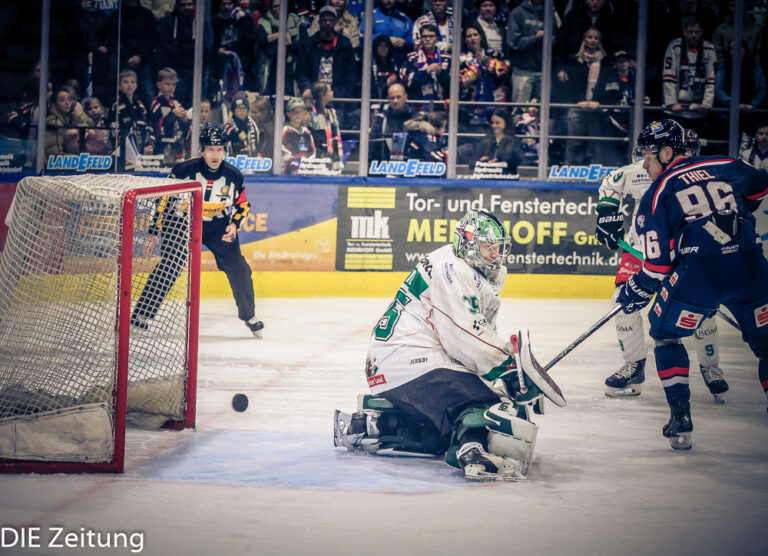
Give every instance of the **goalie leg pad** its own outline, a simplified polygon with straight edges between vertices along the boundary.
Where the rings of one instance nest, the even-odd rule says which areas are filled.
[[[521,471],[524,476],[528,474],[531,464],[538,430],[538,426],[526,419],[521,418],[513,405],[506,402],[493,405],[485,411],[484,417],[494,424],[488,426],[488,451],[506,458],[511,458],[521,463]]]

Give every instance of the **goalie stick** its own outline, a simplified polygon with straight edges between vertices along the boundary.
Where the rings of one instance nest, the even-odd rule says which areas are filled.
[[[623,249],[631,254],[637,258],[641,261],[643,260],[643,254],[638,250],[632,247],[623,239],[619,239],[617,243]],[[731,325],[738,330],[741,331],[739,324],[731,317],[718,308],[717,313],[722,318]]]

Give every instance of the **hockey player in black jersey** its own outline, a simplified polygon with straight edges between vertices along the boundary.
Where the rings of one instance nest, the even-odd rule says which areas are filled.
[[[681,338],[693,335],[704,319],[713,316],[720,304],[725,305],[739,324],[743,337],[759,360],[758,371],[759,379],[768,397],[768,262],[762,255],[761,242],[755,230],[754,212],[768,193],[768,176],[741,161],[723,156],[686,156],[683,127],[669,119],[651,123],[639,134],[637,147],[644,160],[644,167],[653,182],[642,197],[636,216],[636,230],[644,258],[642,268],[625,283],[617,300],[629,314],[649,304],[656,293],[649,315],[651,337],[655,340],[656,365],[671,412],[670,420],[662,429],[674,449],[691,449],[690,433],[693,429],[690,411],[689,358]]]
[[[255,315],[254,293],[250,267],[241,252],[237,231],[244,220],[249,210],[249,204],[246,198],[243,174],[226,161],[225,141],[219,128],[206,128],[200,134],[201,156],[181,163],[173,168],[169,177],[199,182],[203,187],[203,214],[202,243],[212,252],[218,268],[226,274],[233,292],[238,311],[238,316],[256,337],[260,337],[260,332],[264,325]],[[147,251],[153,250],[159,234],[161,260],[151,273],[132,314],[131,324],[142,329],[148,328],[150,320],[155,317],[166,295],[184,268],[187,261],[176,256],[178,241],[184,241],[187,235],[186,224],[181,225],[170,208],[171,200],[165,200],[165,206],[158,207],[148,231],[150,238]]]

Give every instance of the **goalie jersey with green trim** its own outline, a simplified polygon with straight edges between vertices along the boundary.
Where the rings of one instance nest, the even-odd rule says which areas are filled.
[[[501,302],[498,292],[484,276],[454,254],[452,245],[446,245],[425,256],[406,279],[393,300],[374,328],[369,346],[366,374],[369,387],[374,395],[402,385],[438,368],[478,374],[482,378],[491,380],[505,371],[509,356],[505,340],[498,335],[495,323]],[[494,281],[503,285],[503,276]]]

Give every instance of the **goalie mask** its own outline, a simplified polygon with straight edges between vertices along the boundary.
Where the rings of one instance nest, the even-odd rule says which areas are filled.
[[[458,257],[463,259],[471,266],[483,274],[493,285],[497,286],[499,272],[503,267],[504,261],[511,251],[511,238],[497,217],[485,210],[469,211],[457,224],[454,234],[453,244],[454,252]]]

